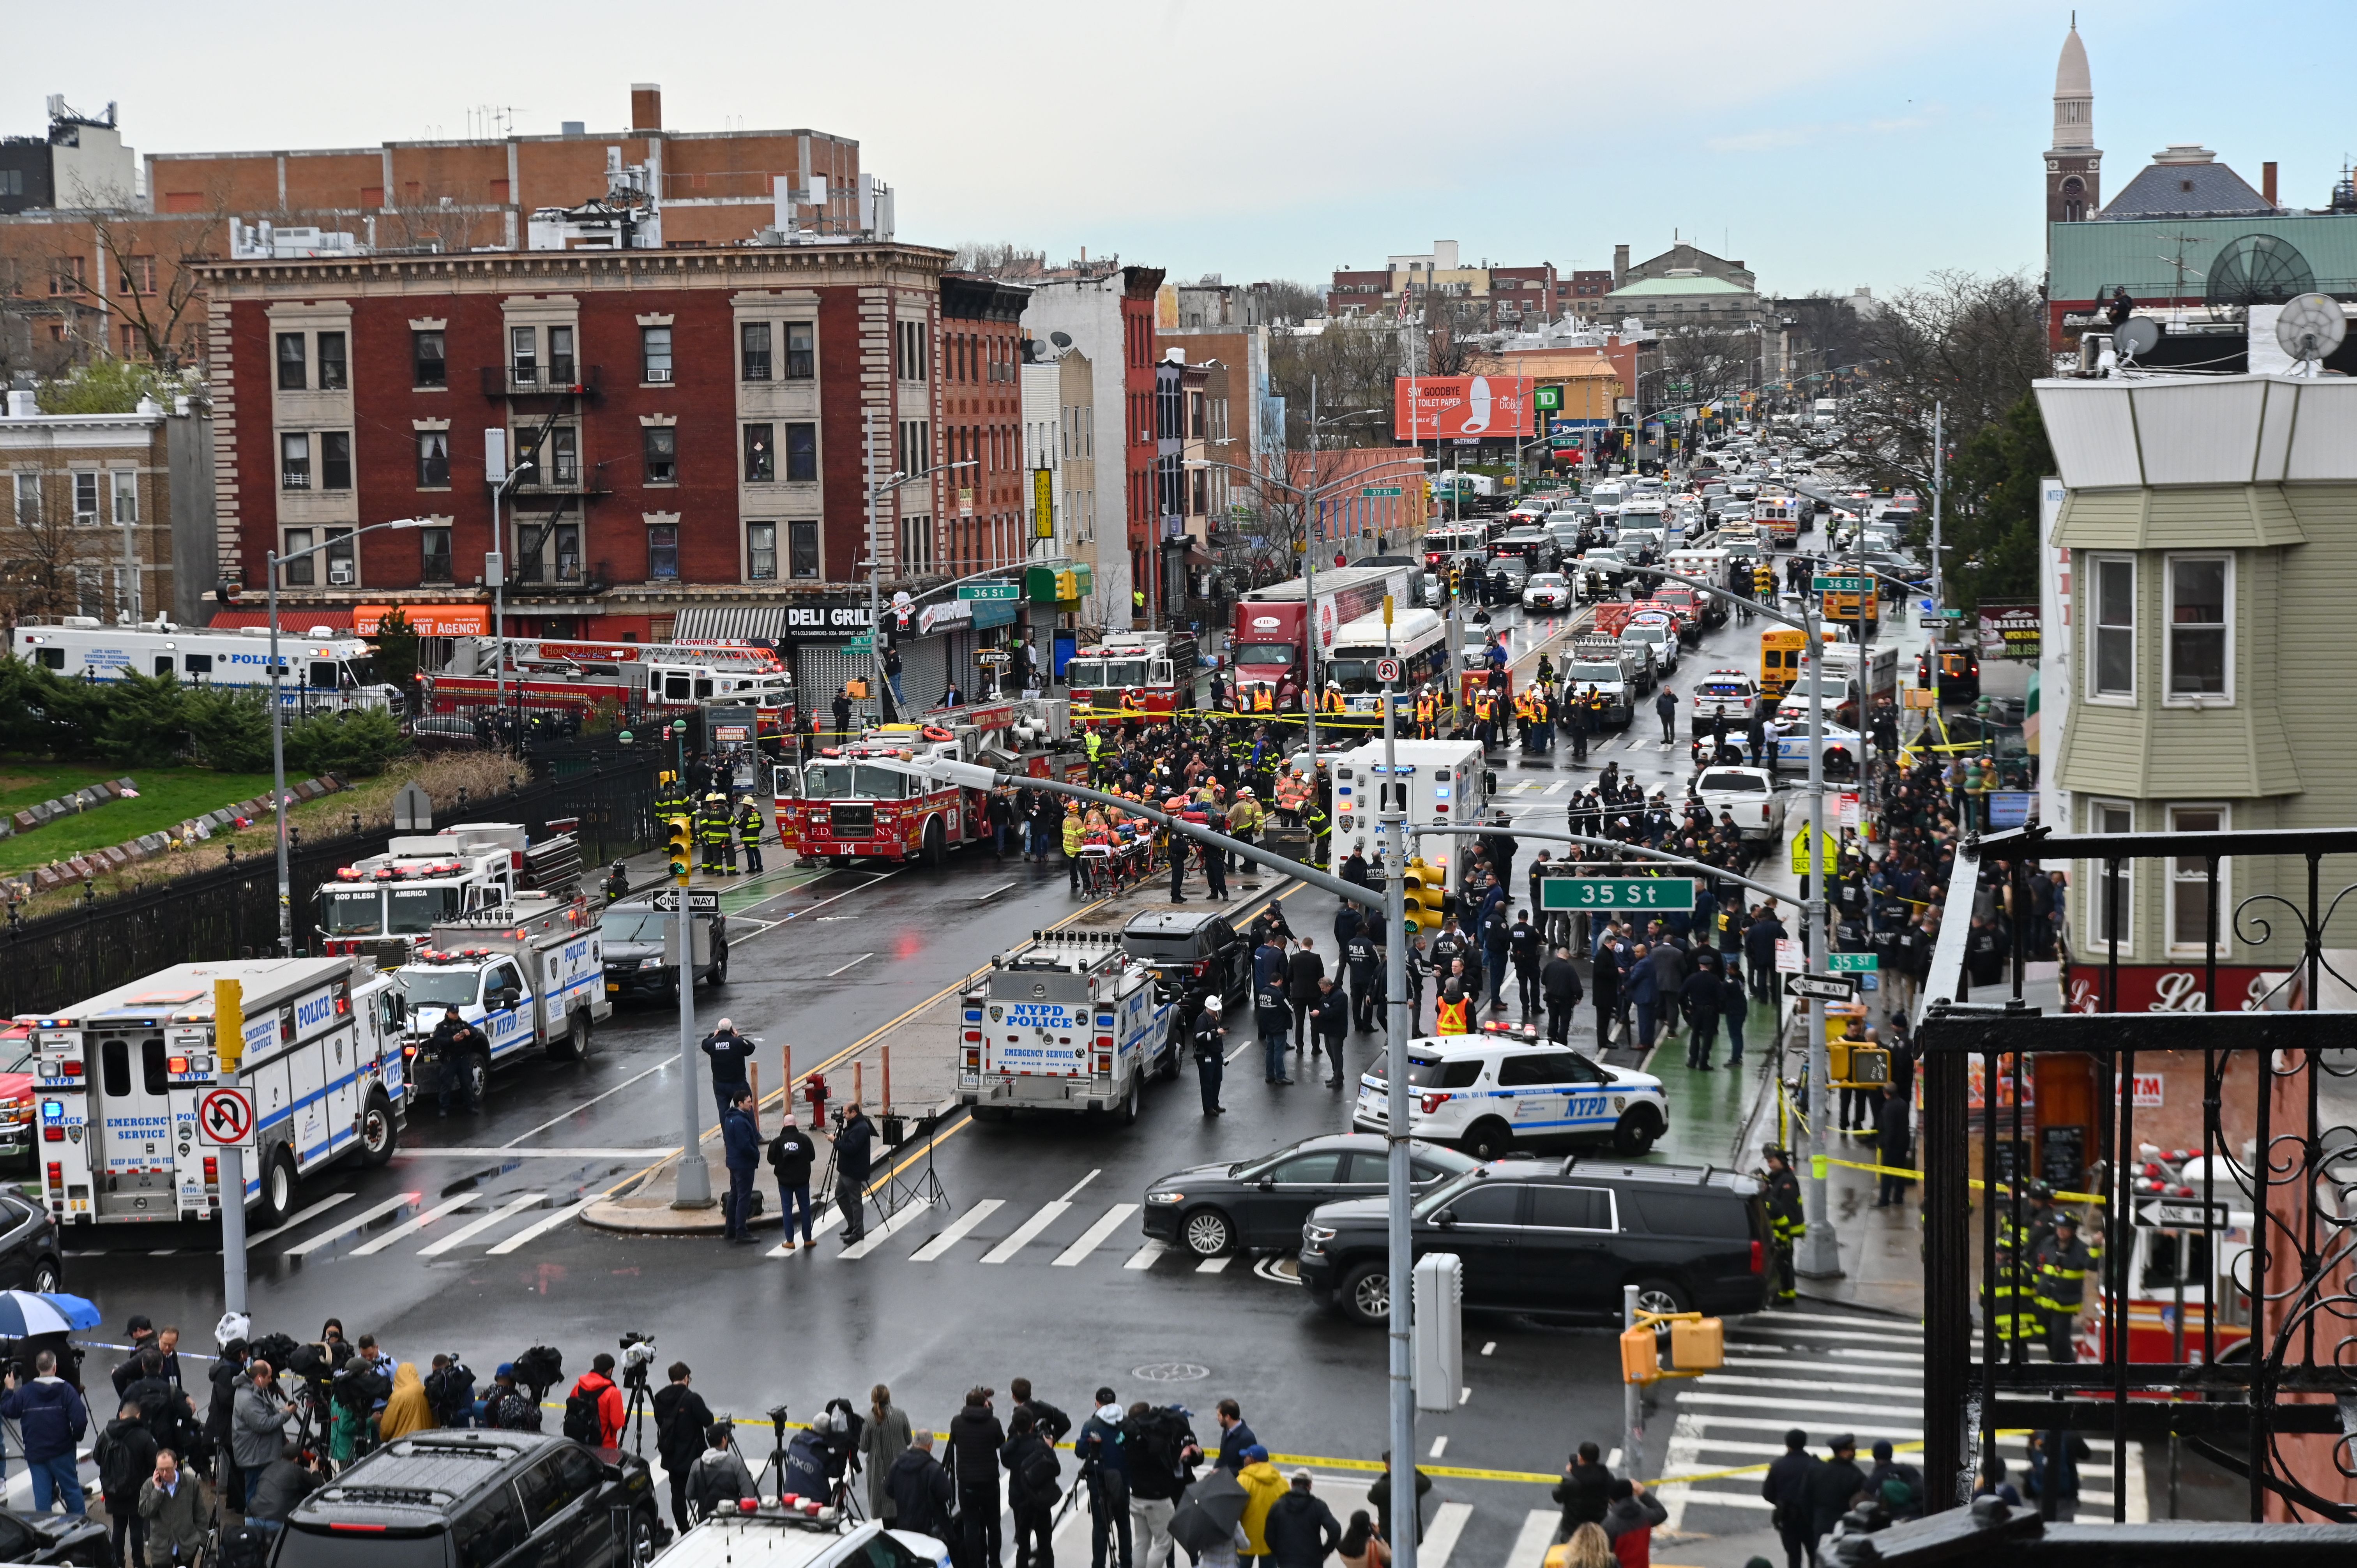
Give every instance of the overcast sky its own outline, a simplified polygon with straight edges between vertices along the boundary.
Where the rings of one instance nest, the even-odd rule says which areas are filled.
[[[1194,275],[1311,280],[1454,237],[1467,260],[1606,266],[1618,242],[1642,259],[1682,236],[1748,262],[1773,293],[1900,287],[1938,268],[2038,271],[2052,75],[2069,9],[2013,0],[1631,5],[1170,0],[804,6],[725,0],[673,7],[587,0],[539,10],[411,0],[395,8],[246,0],[231,8],[116,0],[103,28],[138,48],[108,48],[72,6],[18,5],[0,54],[0,132],[38,132],[49,91],[91,113],[117,100],[127,138],[143,152],[343,146],[470,132],[470,112],[503,105],[519,133],[554,133],[568,117],[599,133],[627,125],[630,83],[659,81],[671,128],[812,127],[858,140],[864,166],[895,187],[899,238],[919,242],[1013,242],[1066,260],[1081,247]],[[2307,0],[2254,15],[2145,0],[2082,9],[2109,193],[2169,142],[2202,141],[2255,185],[2262,159],[2279,160],[2287,204],[2321,207],[2344,152],[2334,48],[2349,14]]]

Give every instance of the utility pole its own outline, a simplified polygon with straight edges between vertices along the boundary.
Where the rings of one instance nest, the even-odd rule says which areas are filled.
[[[689,847],[682,859],[683,871],[675,877],[673,896],[677,899],[679,1064],[683,1116],[683,1144],[676,1174],[673,1208],[680,1209],[709,1208],[714,1201],[708,1163],[701,1152],[698,1103],[699,1076],[694,1069],[694,970],[688,889],[696,837],[694,806],[691,798]],[[672,726],[679,757],[679,778],[684,782],[683,745],[685,720],[676,718]],[[791,1081],[785,1086],[790,1101]]]
[[[1310,764],[1309,781],[1315,797],[1318,757],[1317,714],[1319,693],[1317,679],[1318,621],[1314,590],[1316,542],[1312,536],[1318,501],[1317,466],[1318,435],[1318,380],[1313,374],[1310,384],[1310,413],[1308,434],[1309,451],[1309,485],[1298,492],[1301,496],[1304,601],[1304,633],[1302,699],[1305,711],[1305,730]]]
[[[1387,1111],[1388,1374],[1392,1498],[1391,1517],[1395,1520],[1416,1520],[1415,1408],[1413,1384],[1410,1118],[1406,1053],[1412,1028],[1407,1014],[1404,883],[1407,859],[1405,791],[1398,783],[1395,741],[1397,682],[1386,682],[1383,698],[1384,757],[1378,819],[1382,862],[1385,868],[1384,917]],[[1416,1568],[1416,1529],[1404,1529],[1393,1551],[1395,1568]],[[1383,601],[1387,656],[1393,652],[1394,600],[1388,594]]]
[[[1944,608],[1942,540],[1944,480],[1943,402],[1935,403],[1932,459],[1932,604],[1934,617],[1940,616]],[[1947,629],[1944,626],[1934,628],[1932,643],[1935,649]]]

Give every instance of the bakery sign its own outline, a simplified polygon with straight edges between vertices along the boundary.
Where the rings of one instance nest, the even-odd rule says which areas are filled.
[[[1982,601],[1977,611],[1980,658],[2028,660],[2039,659],[2041,636],[2041,611],[2038,604]]]

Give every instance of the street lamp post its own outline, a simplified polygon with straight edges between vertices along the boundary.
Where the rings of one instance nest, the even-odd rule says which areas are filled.
[[[382,530],[413,530],[429,525],[428,520],[411,518],[367,525],[331,542],[326,541],[284,556],[272,550],[266,557],[274,782],[274,811],[276,843],[275,861],[278,912],[278,943],[281,957],[294,956],[283,737],[282,662],[280,658],[277,592],[280,565],[303,559],[366,533]]]
[[[931,467],[911,474],[888,470],[882,482],[876,481],[876,453],[873,431],[874,412],[871,408],[866,417],[866,471],[869,478],[865,495],[869,585],[869,650],[877,691],[875,700],[880,723],[883,708],[883,693],[889,689],[886,680],[880,618],[881,542],[877,534],[877,508],[882,499],[905,486],[942,472],[978,466],[974,460],[960,460]]]
[[[494,487],[492,500],[493,524],[493,549],[487,560],[487,574],[494,594],[493,636],[495,662],[495,714],[500,722],[506,719],[506,695],[504,635],[504,585],[510,555],[506,551],[500,511],[501,503],[522,476],[536,470],[533,457],[522,456]]]

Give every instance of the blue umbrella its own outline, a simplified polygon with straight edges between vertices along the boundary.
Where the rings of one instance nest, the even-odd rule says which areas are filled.
[[[99,1326],[102,1316],[94,1303],[76,1295],[10,1290],[0,1293],[0,1339],[16,1340],[40,1335],[63,1333]]]

